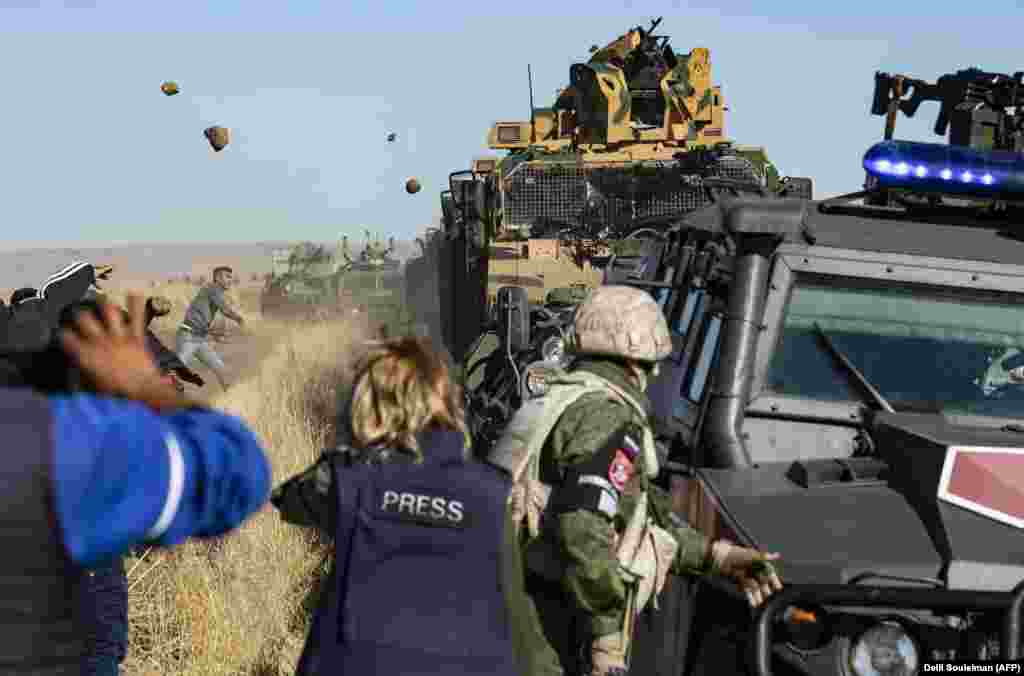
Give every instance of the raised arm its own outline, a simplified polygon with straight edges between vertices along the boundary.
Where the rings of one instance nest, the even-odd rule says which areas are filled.
[[[270,465],[254,434],[238,418],[198,407],[160,416],[140,403],[82,394],[52,398],[54,511],[67,552],[74,562],[88,566],[103,562],[145,541],[172,546],[192,536],[216,536],[235,529],[264,503],[270,490]]]
[[[219,535],[236,527],[265,501],[270,487],[270,466],[254,434],[237,418],[191,404],[162,379],[145,344],[144,299],[132,293],[127,298],[128,317],[114,305],[102,305],[100,316],[81,311],[71,329],[61,330],[62,345],[87,377],[94,391],[119,397],[118,399],[84,393],[52,398],[53,508],[65,548],[73,561],[87,565],[103,561],[145,541],[173,545],[190,536]]]

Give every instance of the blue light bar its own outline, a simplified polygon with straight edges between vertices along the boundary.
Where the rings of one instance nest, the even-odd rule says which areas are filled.
[[[1024,155],[1007,151],[983,151],[959,146],[891,140],[875,144],[865,154],[863,163],[866,170],[882,187],[901,188],[917,191],[964,195],[997,199],[1024,199]]]

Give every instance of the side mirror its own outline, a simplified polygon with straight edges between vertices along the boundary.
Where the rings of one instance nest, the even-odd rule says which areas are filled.
[[[518,352],[528,348],[530,341],[529,304],[527,290],[521,287],[507,286],[498,289],[496,296],[496,318],[499,330],[499,336],[512,352]]]

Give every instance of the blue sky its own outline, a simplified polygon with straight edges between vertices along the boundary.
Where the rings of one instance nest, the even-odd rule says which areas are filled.
[[[868,115],[874,71],[904,72],[931,80],[945,72],[972,66],[1007,72],[1020,71],[1019,30],[1024,12],[1018,2],[991,0],[984,3],[779,1],[607,2],[518,0],[509,3],[244,1],[190,2],[0,0],[0,111],[3,248],[27,244],[332,239],[340,233],[361,234],[364,225],[405,239],[433,220],[449,172],[467,167],[470,157],[487,154],[484,135],[494,120],[527,118],[526,63],[532,64],[537,105],[547,105],[574,61],[586,59],[588,46],[609,41],[632,26],[664,14],[659,32],[671,35],[676,51],[710,47],[715,81],[722,85],[730,109],[726,132],[738,143],[763,145],[782,173],[813,176],[819,196],[857,190],[863,178],[860,156],[881,134],[883,119]],[[930,141],[936,104],[925,104],[915,120],[901,119],[897,136]],[[218,155],[209,151],[201,131],[214,123],[232,128],[232,145]],[[182,94],[164,98],[158,87],[167,78],[180,82]],[[417,176],[425,188],[413,197],[402,190],[406,177]],[[398,142],[386,144],[387,132],[396,131]]]

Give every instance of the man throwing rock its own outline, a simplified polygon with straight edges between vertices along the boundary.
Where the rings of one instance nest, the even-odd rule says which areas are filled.
[[[193,360],[197,359],[212,371],[225,391],[228,386],[225,363],[209,343],[209,331],[218,311],[243,327],[245,319],[228,305],[224,294],[233,282],[233,270],[226,266],[218,266],[213,271],[213,282],[200,290],[190,304],[176,334],[176,348],[180,359],[188,367],[193,366]]]

